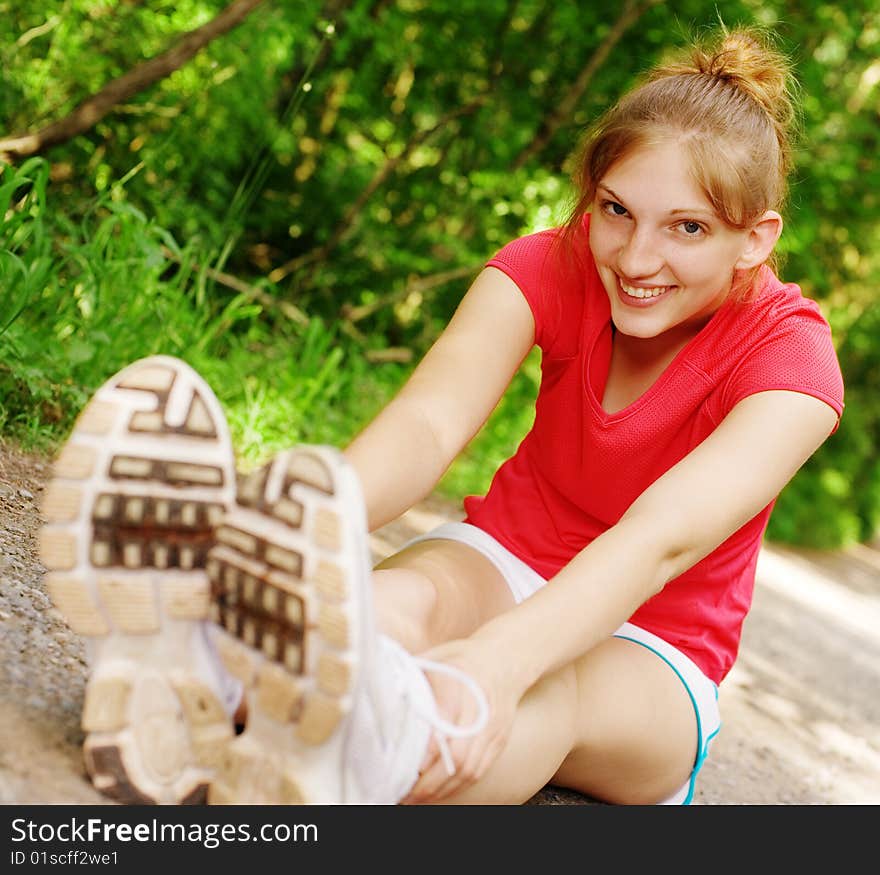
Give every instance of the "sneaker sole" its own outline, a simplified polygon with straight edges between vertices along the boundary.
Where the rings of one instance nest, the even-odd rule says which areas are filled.
[[[359,486],[338,452],[328,447],[305,447],[284,453],[241,483],[236,505],[219,531],[208,561],[215,621],[226,631],[217,645],[227,668],[247,689],[248,715],[246,730],[231,743],[209,791],[208,804],[329,804],[344,801],[342,770],[347,719],[353,708],[369,618],[363,602],[364,572],[370,570],[365,532],[350,523],[351,513],[362,513]]]
[[[81,414],[57,459],[43,500],[40,551],[48,594],[71,628],[86,638],[91,664],[82,717],[85,766],[97,790],[124,804],[204,803],[212,774],[234,730],[208,666],[212,658],[206,641],[210,608],[209,583],[204,569],[214,530],[233,501],[235,485],[234,455],[222,408],[206,383],[182,361],[157,355],[134,363],[103,384]]]

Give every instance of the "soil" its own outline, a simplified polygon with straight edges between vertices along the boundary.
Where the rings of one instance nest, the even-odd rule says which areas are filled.
[[[824,552],[765,544],[760,557],[753,608],[745,623],[739,660],[719,690],[723,725],[700,776],[694,803],[706,805],[831,805],[880,803],[880,544],[854,546],[842,551]],[[80,749],[83,737],[79,724],[86,674],[83,643],[67,626],[46,595],[37,550],[41,494],[51,469],[49,459],[0,444],[0,783],[0,804],[114,804],[93,789],[84,772]],[[377,558],[442,520],[461,518],[458,507],[434,496],[373,536],[372,545]],[[532,798],[531,804],[591,804],[591,799],[549,786]]]

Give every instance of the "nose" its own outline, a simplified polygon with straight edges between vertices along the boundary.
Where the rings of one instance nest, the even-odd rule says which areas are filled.
[[[663,264],[663,259],[659,243],[649,229],[634,225],[619,249],[617,261],[620,272],[631,280],[648,279],[656,275],[660,270]]]

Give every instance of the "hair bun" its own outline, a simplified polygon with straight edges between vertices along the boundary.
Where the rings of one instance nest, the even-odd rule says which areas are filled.
[[[729,82],[756,101],[779,124],[786,126],[793,120],[794,112],[791,96],[792,79],[788,59],[769,44],[768,38],[761,32],[754,29],[742,28],[724,34],[718,42],[713,45],[695,47],[691,56],[695,71]]]

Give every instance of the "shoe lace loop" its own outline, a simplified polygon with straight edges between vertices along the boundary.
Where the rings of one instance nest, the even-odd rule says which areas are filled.
[[[474,736],[483,730],[488,722],[489,706],[484,691],[470,676],[455,666],[418,657],[413,657],[416,666],[424,672],[434,672],[447,675],[463,684],[472,695],[477,705],[478,711],[477,715],[471,724],[462,726],[453,723],[440,716],[435,709],[429,712],[419,706],[418,702],[410,700],[414,711],[430,725],[434,731],[443,764],[449,776],[455,775],[455,768],[449,748],[448,738],[466,738]]]

